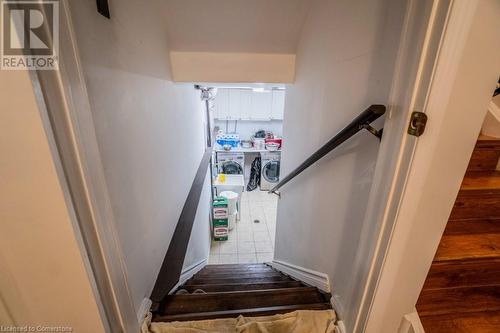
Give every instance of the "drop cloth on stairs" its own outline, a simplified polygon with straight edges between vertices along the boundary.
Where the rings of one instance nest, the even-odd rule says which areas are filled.
[[[149,332],[145,326],[142,333],[230,333],[314,333],[335,333],[335,312],[332,310],[322,310],[318,311],[306,310],[300,310],[289,313],[270,316],[256,317],[249,317],[239,316],[238,318],[207,320],[184,322],[172,322],[166,323],[156,322],[150,323]]]

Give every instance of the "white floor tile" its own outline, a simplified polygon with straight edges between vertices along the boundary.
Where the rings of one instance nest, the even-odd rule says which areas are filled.
[[[256,240],[255,244],[256,252],[258,253],[273,252],[274,250],[271,242],[269,241],[261,242],[257,242]]]
[[[241,218],[237,223],[235,227],[229,234],[229,240],[220,242],[212,242],[209,259],[209,263],[213,264],[248,263],[272,261],[276,226],[276,215],[278,199],[276,195],[270,195],[265,191],[256,190],[251,192],[244,192],[241,201]],[[254,218],[260,220],[260,223],[253,223]]]
[[[273,252],[270,252],[266,253],[257,253],[257,258],[258,262],[270,262],[272,261],[274,256]]]
[[[253,241],[240,241],[237,246],[238,252],[238,254],[255,254],[256,252],[255,246]]]
[[[210,255],[217,255],[217,257],[220,253],[220,245],[216,244],[212,244],[210,250]]]
[[[260,223],[254,223],[252,226],[253,231],[256,232],[263,231],[267,232],[268,231],[267,224],[265,222],[261,221]]]
[[[264,231],[255,231],[254,234],[254,238],[255,242],[269,242],[270,240],[269,234],[267,230],[262,230]]]
[[[221,245],[220,249],[220,253],[221,255],[226,254],[236,254],[237,252],[237,242],[225,242]]]
[[[213,255],[211,254],[208,259],[208,264],[219,264],[220,260],[220,259],[219,255]]]
[[[238,255],[236,254],[221,254],[219,258],[219,264],[237,264],[238,262]]]
[[[251,263],[255,263],[257,262],[257,258],[255,253],[251,253],[253,254],[238,254],[238,263],[242,264]]]
[[[253,241],[254,239],[253,232],[252,230],[248,230],[246,231],[239,231],[237,235],[238,242],[243,241]]]

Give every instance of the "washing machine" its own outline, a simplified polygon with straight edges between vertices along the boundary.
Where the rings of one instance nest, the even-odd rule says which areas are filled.
[[[274,152],[268,151],[261,153],[261,176],[260,189],[264,191],[268,191],[272,189],[279,181],[280,169],[280,164],[281,152]]]
[[[240,152],[217,152],[217,169],[218,173],[229,174],[243,174],[244,170],[244,153]]]

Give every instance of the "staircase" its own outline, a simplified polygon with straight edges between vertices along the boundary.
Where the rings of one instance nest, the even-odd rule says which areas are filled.
[[[426,333],[466,333],[487,333],[500,332],[500,172],[496,170],[500,156],[500,140],[482,138],[477,143],[475,148],[443,236],[417,303],[417,309]]]
[[[277,271],[265,264],[235,264],[233,265],[210,265],[206,266],[172,294],[166,297],[153,317],[153,321],[160,322],[198,320],[235,317],[240,315],[251,316],[261,316],[285,313],[297,310],[322,310],[331,309],[329,294],[320,292],[317,288],[308,286]]]

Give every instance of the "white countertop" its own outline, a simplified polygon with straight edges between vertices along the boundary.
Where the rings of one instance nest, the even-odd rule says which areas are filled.
[[[232,152],[239,153],[237,152],[244,153],[253,153],[268,152],[272,152],[266,149],[258,149],[251,147],[253,148],[246,148],[240,147],[230,149],[232,150],[227,151],[223,149],[220,145],[216,145],[213,149],[217,152],[228,152],[228,153]],[[280,149],[276,151],[279,152],[282,150]]]
[[[225,174],[225,179],[224,183],[219,181],[219,176],[216,177],[213,182],[213,186],[217,186],[219,187],[226,186],[231,187],[238,186],[243,187],[245,186],[244,177],[243,175],[233,175],[227,174],[226,176]]]

